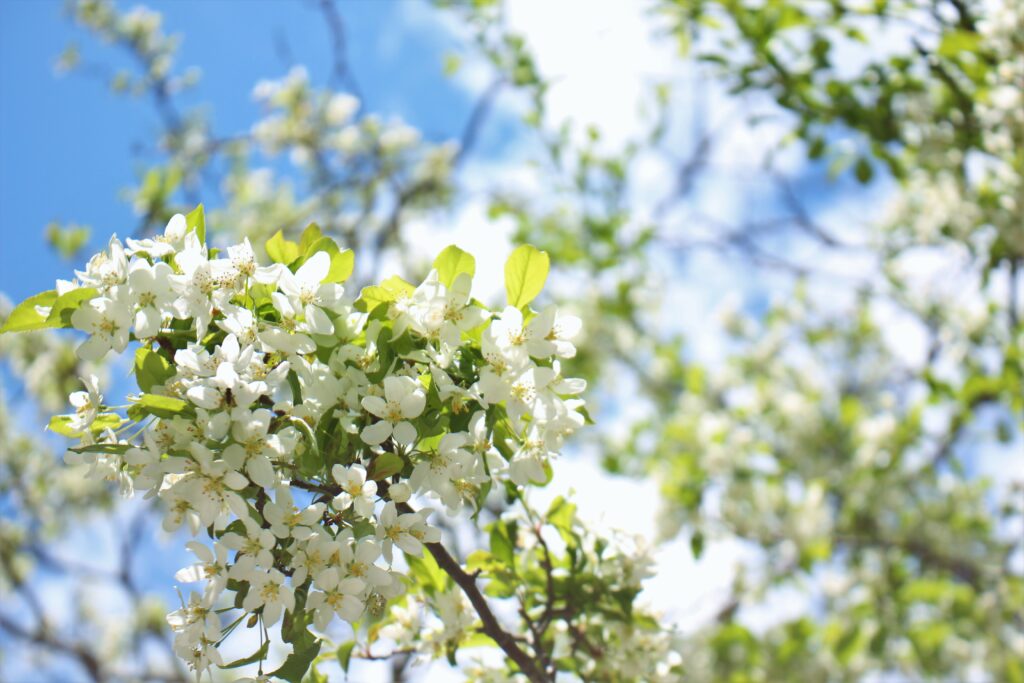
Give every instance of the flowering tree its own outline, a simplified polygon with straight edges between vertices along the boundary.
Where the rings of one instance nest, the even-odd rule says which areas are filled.
[[[153,12],[89,0],[71,5],[74,19],[141,65],[110,79],[116,92],[150,98],[162,124],[161,140],[132,194],[140,225],[77,278],[17,308],[7,327],[74,326],[93,334],[77,355],[69,339],[40,330],[0,336],[7,363],[44,410],[61,413],[68,393],[75,411],[51,426],[83,441],[66,467],[54,468],[47,446],[0,411],[0,492],[17,512],[0,526],[3,587],[31,621],[0,612],[0,629],[32,647],[74,660],[94,680],[182,678],[179,665],[138,655],[153,643],[207,666],[224,631],[257,634],[252,658],[219,663],[319,681],[332,666],[387,657],[395,681],[419,658],[450,659],[473,681],[572,676],[584,680],[1022,680],[1021,449],[1023,365],[1021,15],[1013,2],[651,2],[651,26],[681,48],[678,68],[698,82],[653,82],[629,138],[615,143],[579,121],[554,119],[548,104],[558,84],[502,2],[438,3],[463,42],[462,61],[483,62],[490,80],[454,140],[425,140],[411,126],[366,112],[346,53],[345,24],[334,2],[318,3],[332,46],[329,82],[317,87],[301,67],[253,89],[266,113],[247,130],[218,133],[203,109],[183,109],[177,95],[198,82],[194,71],[175,69],[176,42]],[[48,546],[83,511],[118,509],[106,476],[149,493],[156,515],[206,539],[177,581],[212,577],[177,609],[152,604],[132,577],[130,552],[152,513],[147,507],[128,523],[121,570],[108,579],[134,600],[130,624],[113,647],[58,629],[33,589],[39,572],[71,566]],[[567,431],[588,421],[576,397],[584,379],[595,422],[566,442],[590,446],[610,473],[657,480],[663,499],[661,541],[681,539],[695,559],[743,549],[715,602],[682,636],[636,600],[652,559],[633,540],[584,528],[569,500],[532,510],[526,492],[549,477],[545,465]],[[507,309],[491,312],[469,297],[470,257],[450,248],[433,263],[420,259],[407,220],[468,199],[491,221],[512,224],[526,266],[509,268],[539,289],[548,254],[557,273],[544,296],[562,305],[534,313],[513,279]],[[526,164],[545,191],[465,170],[497,96],[513,97],[533,146]],[[126,350],[130,337],[141,395],[120,408],[99,410],[106,349]],[[712,318],[699,303],[701,293],[748,280],[741,303]],[[418,286],[380,276],[387,255],[427,278]],[[55,246],[73,252],[82,232],[74,225],[52,231]],[[62,66],[102,74],[76,47],[62,57]],[[544,340],[553,328],[569,332],[570,308],[590,334]],[[452,307],[469,316],[460,328],[429,317]],[[198,204],[213,188],[207,248]],[[211,505],[197,491],[210,476],[224,482]],[[100,623],[86,604],[75,614],[79,624]],[[360,271],[352,276],[350,255],[325,237],[360,254]],[[710,185],[734,211],[705,200]],[[712,273],[689,267],[711,253]]]
[[[116,481],[124,494],[137,489],[160,499],[167,532],[183,526],[211,541],[187,543],[199,562],[178,572],[178,581],[203,585],[166,618],[175,634],[173,649],[200,678],[212,666],[231,668],[258,662],[258,673],[297,682],[306,675],[324,644],[307,626],[323,631],[337,617],[353,625],[355,637],[337,650],[345,670],[351,656],[380,657],[421,650],[452,659],[465,643],[493,645],[508,657],[490,676],[551,680],[557,671],[596,671],[610,681],[626,675],[655,679],[673,675],[666,632],[633,604],[646,569],[624,548],[590,535],[578,523],[571,504],[559,498],[546,512],[531,510],[522,489],[548,481],[552,460],[566,438],[585,423],[582,380],[562,376],[561,359],[573,358],[580,320],[550,307],[537,314],[528,308],[547,278],[548,256],[528,245],[515,250],[505,267],[508,306],[496,316],[470,297],[475,258],[452,245],[438,256],[426,280],[416,287],[395,276],[346,300],[342,284],[353,272],[354,256],[311,224],[296,244],[278,233],[265,244],[274,265],[260,266],[248,239],[223,251],[207,249],[203,207],[174,216],[157,239],[115,239],[69,282],[28,299],[10,312],[4,333],[70,326],[88,333],[76,354],[94,362],[137,341],[133,369],[139,390],[120,411],[105,403],[93,375],[68,400],[76,412],[52,418],[50,430],[80,440],[66,458],[70,465],[86,464],[90,476]],[[437,500],[453,516],[468,508],[477,524],[494,487],[515,507],[489,522],[490,549],[474,551],[463,566],[442,544],[441,528],[429,524],[430,509],[412,509],[413,495]],[[227,664],[217,648],[242,624],[259,630],[259,648],[251,655]],[[512,632],[499,623],[478,582],[490,596],[516,603],[520,622]],[[281,665],[264,673],[273,626],[280,624],[281,637],[293,650]],[[639,648],[650,655],[618,672],[605,652]],[[374,650],[381,635],[391,643],[389,653]],[[422,607],[439,622],[429,627]],[[519,525],[531,540],[521,545]]]
[[[666,499],[662,533],[687,539],[697,557],[723,541],[750,543],[756,560],[739,571],[697,634],[684,642],[687,680],[863,680],[871,675],[906,680],[1022,680],[1022,504],[1022,264],[1022,93],[1024,16],[1017,2],[678,2],[655,3],[683,51],[704,65],[702,86],[724,83],[733,99],[713,124],[681,144],[672,119],[685,106],[665,83],[655,92],[658,114],[624,151],[610,154],[594,141],[574,153],[563,136],[550,138],[551,158],[577,181],[564,207],[549,213],[526,197],[502,196],[499,206],[519,220],[520,237],[578,262],[587,275],[606,284],[584,318],[630,332],[594,340],[619,369],[615,383],[631,372],[648,405],[629,433],[603,441],[608,469],[657,476]],[[761,312],[734,306],[722,310],[724,352],[709,363],[687,350],[694,340],[653,322],[664,310],[650,301],[679,275],[657,270],[657,253],[691,255],[698,250],[728,254],[772,272],[779,285],[755,284],[754,301],[772,293]],[[675,182],[652,201],[635,200],[638,185],[629,172],[651,163],[652,152]],[[867,194],[845,205],[828,187],[851,181],[871,188],[880,176],[895,189],[884,211],[871,211],[877,197]],[[805,603],[795,614],[752,627],[752,606],[790,601],[798,594]],[[708,209],[701,189],[716,172],[731,177],[717,186],[740,210]],[[715,154],[744,132],[737,119],[758,133],[760,147]],[[987,451],[993,480],[977,474]],[[584,257],[576,244],[607,245]]]

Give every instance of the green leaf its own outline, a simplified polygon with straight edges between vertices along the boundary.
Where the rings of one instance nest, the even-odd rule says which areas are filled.
[[[410,574],[415,580],[416,585],[423,589],[429,595],[444,591],[448,584],[448,575],[441,569],[429,551],[424,553],[421,558],[406,554],[405,558],[410,570]]]
[[[53,304],[46,322],[48,327],[71,327],[71,316],[83,303],[97,297],[99,293],[95,288],[83,287],[71,290],[59,296]]]
[[[466,559],[466,568],[469,572],[482,571],[488,572],[501,568],[489,551],[478,549],[470,553]]]
[[[231,662],[223,665],[219,668],[226,669],[236,668],[257,662],[265,659],[269,649],[270,640],[266,640],[258,650],[251,655]]]
[[[490,549],[493,556],[500,562],[509,568],[513,568],[515,560],[515,546],[514,539],[515,529],[503,521],[498,521],[493,524],[490,531]]]
[[[104,443],[81,447],[68,448],[68,450],[77,453],[97,453],[122,455],[134,446],[130,444]]]
[[[30,297],[16,306],[0,329],[0,333],[29,331],[51,327],[46,318],[37,311],[35,307],[51,307],[58,298],[56,290],[50,290]]]
[[[140,347],[136,352],[134,369],[138,386],[144,392],[150,392],[154,386],[164,384],[175,372],[171,365],[161,354],[146,347]]]
[[[391,452],[384,452],[376,457],[372,463],[368,474],[371,479],[377,481],[387,478],[402,471],[405,465],[405,463],[401,457]]]
[[[449,245],[434,259],[433,266],[438,272],[440,282],[449,288],[459,274],[466,273],[472,278],[475,274],[475,258],[455,245]]]
[[[485,595],[492,597],[504,599],[516,595],[516,585],[518,582],[513,577],[506,575],[504,572],[498,575],[491,576],[487,582],[483,591]]]
[[[286,659],[282,666],[269,674],[283,679],[292,683],[300,683],[321,649],[322,643],[307,631],[312,639],[312,644],[302,644],[296,643],[293,648],[293,652]]]
[[[977,50],[981,43],[981,35],[975,32],[960,30],[955,30],[944,34],[937,49],[938,54],[944,57],[951,58],[955,57],[962,52],[973,52]]]
[[[699,559],[702,556],[705,545],[705,537],[703,533],[699,531],[695,531],[690,538],[690,543],[691,551],[695,559]]]
[[[459,55],[451,52],[444,54],[443,61],[443,72],[446,77],[451,77],[457,73],[461,65],[461,59]]]
[[[341,283],[346,281],[352,274],[354,270],[354,261],[355,257],[354,252],[350,249],[344,249],[331,256],[331,267],[326,282],[332,282]]]
[[[482,647],[497,647],[497,643],[489,636],[480,632],[473,632],[473,633],[461,641],[460,646],[465,648]]]
[[[412,295],[415,290],[415,286],[395,274],[381,282],[381,287],[390,292],[394,295],[396,299]]]
[[[46,241],[51,246],[65,259],[74,258],[87,245],[91,232],[90,227],[73,224],[63,225],[56,222],[51,222],[46,227]]]
[[[296,603],[294,612],[286,612],[281,629],[281,634],[284,641],[292,644],[292,651],[280,668],[270,673],[271,677],[275,676],[293,683],[299,683],[306,674],[321,648],[322,642],[306,628],[313,613],[304,611],[305,601],[305,590],[296,591]]]
[[[359,298],[355,303],[356,309],[362,312],[371,313],[378,307],[389,303],[395,300],[394,294],[379,286],[374,285],[372,286],[364,287],[360,294]]]
[[[556,529],[568,531],[572,529],[572,523],[575,516],[576,505],[569,502],[562,496],[557,496],[550,505],[546,515],[547,523],[555,527]]]
[[[393,276],[383,281],[380,285],[369,286],[364,288],[355,304],[356,308],[362,312],[371,313],[379,306],[392,302],[410,295],[415,291],[415,287],[398,276]]]
[[[278,263],[289,264],[300,256],[300,249],[299,245],[284,238],[283,231],[279,230],[265,243],[265,249],[269,258],[273,261]]]
[[[339,664],[344,672],[348,672],[351,661],[352,653],[357,643],[354,641],[348,641],[340,645],[336,650],[336,654]]]
[[[505,265],[505,282],[508,304],[520,309],[530,303],[542,290],[549,270],[550,260],[547,252],[540,251],[531,245],[523,245],[514,250]]]
[[[316,242],[323,237],[322,232],[317,223],[311,222],[306,228],[300,236],[299,249],[301,254],[308,254],[311,246]]]
[[[1011,658],[1007,660],[1006,667],[1007,679],[1009,683],[1024,683],[1024,662]]]
[[[546,521],[557,530],[568,546],[573,547],[577,544],[577,538],[573,530],[573,525],[575,518],[577,508],[575,504],[568,501],[561,496],[557,496],[552,502],[546,514]]]
[[[72,415],[56,415],[51,418],[47,428],[54,433],[71,438],[78,438],[82,436],[82,432],[73,429],[70,425]],[[90,431],[97,433],[102,431],[107,428],[115,429],[120,426],[123,420],[120,416],[114,413],[105,413],[97,416],[92,425]]]
[[[153,415],[162,418],[170,418],[184,413],[190,410],[190,405],[186,401],[168,396],[147,393],[142,395],[132,408],[145,414]]]
[[[863,184],[869,183],[873,176],[874,171],[870,162],[867,158],[863,157],[858,159],[855,168],[855,175],[858,181]]]
[[[194,229],[200,243],[205,244],[206,240],[206,236],[205,213],[204,206],[201,202],[198,206],[186,215],[186,233]]]
[[[71,438],[78,438],[82,433],[73,429],[68,425],[72,416],[64,415],[56,415],[51,417],[47,427],[50,431],[63,436]]]
[[[303,434],[304,439],[297,451],[300,474],[305,477],[312,477],[322,470],[324,464],[316,438],[310,426],[306,421],[294,416],[286,418],[290,424]],[[290,377],[295,372],[289,372]]]

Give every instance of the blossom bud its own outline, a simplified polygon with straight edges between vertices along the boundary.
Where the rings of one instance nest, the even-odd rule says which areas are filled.
[[[391,500],[397,503],[403,503],[409,501],[411,494],[411,488],[405,481],[389,486],[389,493]]]

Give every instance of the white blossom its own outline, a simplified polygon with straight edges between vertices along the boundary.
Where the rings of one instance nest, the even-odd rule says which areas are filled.
[[[81,359],[94,361],[100,360],[111,350],[118,352],[124,351],[129,341],[132,316],[130,307],[117,298],[103,296],[89,300],[71,314],[71,322],[74,327],[89,333],[90,337],[78,347],[77,352]]]
[[[362,407],[380,420],[362,429],[361,437],[367,444],[378,445],[393,436],[396,442],[405,445],[411,445],[416,440],[416,430],[409,420],[417,417],[422,413],[425,406],[425,393],[421,385],[413,379],[408,377],[389,376],[384,379],[384,398],[377,396],[368,396],[362,399]]]
[[[332,506],[339,511],[343,511],[352,505],[359,516],[370,517],[373,513],[377,484],[373,480],[367,481],[366,468],[358,463],[347,468],[335,464],[332,469],[332,476],[343,491],[333,499]]]

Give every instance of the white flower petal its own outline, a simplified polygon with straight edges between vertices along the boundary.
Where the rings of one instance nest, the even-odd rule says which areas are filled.
[[[330,269],[331,257],[326,251],[320,251],[311,256],[298,270],[295,274],[296,278],[303,283],[315,285],[319,285],[326,277]]]
[[[396,424],[393,429],[393,434],[395,441],[403,445],[410,445],[415,442],[417,434],[415,429],[412,424],[406,421],[403,421]]]
[[[360,435],[363,441],[370,445],[377,445],[383,442],[392,435],[392,424],[386,421],[379,421],[379,422],[369,425],[363,429]]]
[[[410,418],[418,417],[423,411],[425,406],[425,393],[418,391],[409,394],[401,400],[400,406],[403,417]]]

